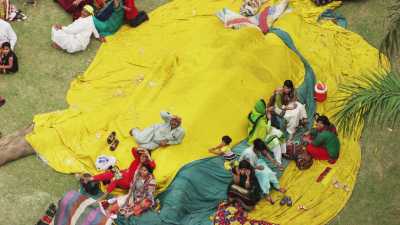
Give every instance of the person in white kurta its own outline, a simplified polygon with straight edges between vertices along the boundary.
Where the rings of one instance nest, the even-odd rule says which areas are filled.
[[[307,115],[305,107],[301,102],[295,101],[296,102],[291,102],[287,105],[285,114],[283,116],[287,123],[286,128],[286,129],[290,136],[291,138],[296,133],[297,127],[301,124],[299,123],[303,122],[307,120]]]
[[[11,46],[11,48],[13,51],[17,41],[17,36],[16,34],[9,23],[1,19],[0,20],[0,46],[5,42],[9,42]]]
[[[88,11],[86,5],[82,11],[82,16],[76,20],[71,24],[67,26],[54,25],[52,28],[51,38],[53,42],[53,47],[62,49],[68,52],[68,53],[72,53],[85,50],[90,42],[91,37],[93,33],[95,38],[102,40],[99,34],[94,25],[92,13]]]
[[[181,126],[181,119],[177,116],[172,115],[168,112],[164,111],[160,113],[161,118],[166,122],[162,124],[156,124],[142,130],[137,128],[133,128],[130,133],[134,138],[141,148],[145,148],[149,150],[153,150],[159,147],[165,147],[169,145],[173,145],[180,144],[183,139],[185,134],[185,130]]]

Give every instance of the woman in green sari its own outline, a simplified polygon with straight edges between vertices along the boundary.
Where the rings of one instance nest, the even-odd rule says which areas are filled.
[[[103,21],[95,17],[93,19],[96,28],[99,34],[103,37],[108,36],[113,34],[123,25],[124,21],[124,14],[123,3],[120,2],[120,0],[113,0],[113,10],[112,14],[107,20]],[[112,6],[108,6],[106,7],[110,7]]]

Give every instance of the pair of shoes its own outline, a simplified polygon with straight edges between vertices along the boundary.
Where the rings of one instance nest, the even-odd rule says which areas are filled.
[[[287,196],[283,196],[285,197],[280,201],[280,204],[281,206],[286,205],[290,207],[291,207],[293,203],[292,202],[291,198]]]
[[[107,143],[110,145],[109,148],[111,151],[117,150],[115,149],[118,147],[119,141],[116,137],[116,132],[114,131],[113,130],[107,138]]]

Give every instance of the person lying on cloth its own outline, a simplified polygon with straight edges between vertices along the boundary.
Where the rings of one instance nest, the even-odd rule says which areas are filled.
[[[130,187],[128,194],[119,197],[106,200],[106,203],[101,203],[105,209],[106,215],[112,218],[116,218],[116,215],[119,213],[127,217],[132,216],[138,216],[155,205],[155,201],[154,197],[156,188],[156,181],[152,173],[153,169],[146,164],[142,164],[139,169],[135,174]]]
[[[91,5],[95,7],[97,11],[98,10],[99,10],[105,6],[105,1],[103,0],[57,0],[57,1],[64,10],[68,13],[72,15],[73,20],[76,20],[81,17],[81,14],[83,9],[85,5]]]
[[[258,14],[254,16],[249,17],[243,16],[226,8],[224,8],[218,12],[217,12],[216,16],[224,23],[225,27],[229,28],[238,29],[242,27],[253,27],[258,29],[264,33],[265,35],[269,30],[274,22],[282,15],[286,12],[288,12],[288,4],[289,0],[282,0],[274,5],[266,8]]]
[[[162,124],[156,124],[141,130],[134,128],[130,131],[130,135],[134,137],[135,141],[139,144],[140,147],[150,150],[154,150],[161,146],[162,147],[166,147],[170,145],[175,145],[181,143],[183,139],[185,134],[185,130],[181,126],[181,118],[175,115],[172,115],[168,112],[162,111],[160,114],[161,118],[166,122]]]
[[[238,202],[245,210],[249,211],[253,209],[256,204],[257,204],[261,197],[261,190],[255,174],[255,170],[252,166],[248,160],[242,160],[237,167],[232,168],[233,181],[231,183],[228,188],[228,203]]]
[[[303,125],[307,123],[307,115],[305,107],[302,103],[298,102],[296,97],[295,90],[292,80],[285,80],[283,87],[275,90],[269,101],[267,106],[270,114],[271,112],[271,122],[273,126],[285,131],[288,133],[288,142],[292,141],[293,137],[296,132],[298,127]]]
[[[134,159],[128,169],[121,170],[121,177],[117,178],[113,172],[109,171],[89,177],[84,179],[84,182],[96,181],[111,182],[107,186],[105,196],[112,192],[116,187],[121,188],[127,190],[129,189],[133,179],[134,175],[140,166],[146,165],[153,170],[156,166],[155,162],[151,158],[147,150],[141,148],[135,149],[137,148],[132,148],[132,154]]]
[[[340,142],[337,135],[336,128],[333,124],[331,124],[327,116],[322,115],[317,118],[316,123],[316,128],[314,128],[308,133],[304,136],[303,140],[308,143],[306,147],[307,152],[315,159],[320,160],[326,160],[330,163],[335,163],[339,156],[340,146]]]
[[[55,48],[64,50],[69,53],[73,53],[85,50],[89,44],[92,34],[98,39],[103,42],[104,38],[100,36],[94,24],[93,19],[93,9],[90,5],[86,5],[82,11],[82,16],[76,20],[71,24],[67,26],[55,25],[52,27],[52,31],[51,38],[53,42],[52,45]]]
[[[280,130],[272,126],[271,123],[272,116],[271,113],[267,113],[266,108],[267,107],[265,102],[262,98],[256,102],[254,109],[249,113],[248,118],[249,121],[248,136],[247,140],[250,144],[254,142],[254,140],[259,139],[263,140],[267,145],[268,149],[272,152],[276,161],[280,164],[282,163],[282,154],[286,152],[286,143],[284,133]]]
[[[276,173],[271,170],[263,158],[260,158],[260,155],[262,155],[275,164],[278,168],[282,170],[283,168],[279,163],[270,156],[268,152],[267,147],[264,142],[260,139],[256,139],[253,144],[253,145],[243,151],[238,161],[246,160],[250,163],[253,168],[255,168],[255,173],[263,195],[265,195],[267,201],[274,205],[274,201],[270,194],[271,184],[277,190],[282,193],[285,193],[286,191],[284,188],[280,187],[279,181],[276,175]]]

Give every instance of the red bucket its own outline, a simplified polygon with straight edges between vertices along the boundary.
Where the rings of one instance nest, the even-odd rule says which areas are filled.
[[[327,96],[327,89],[328,91],[327,85],[321,82],[317,82],[319,83],[316,83],[314,93],[315,100],[318,102],[324,102],[326,100]]]

